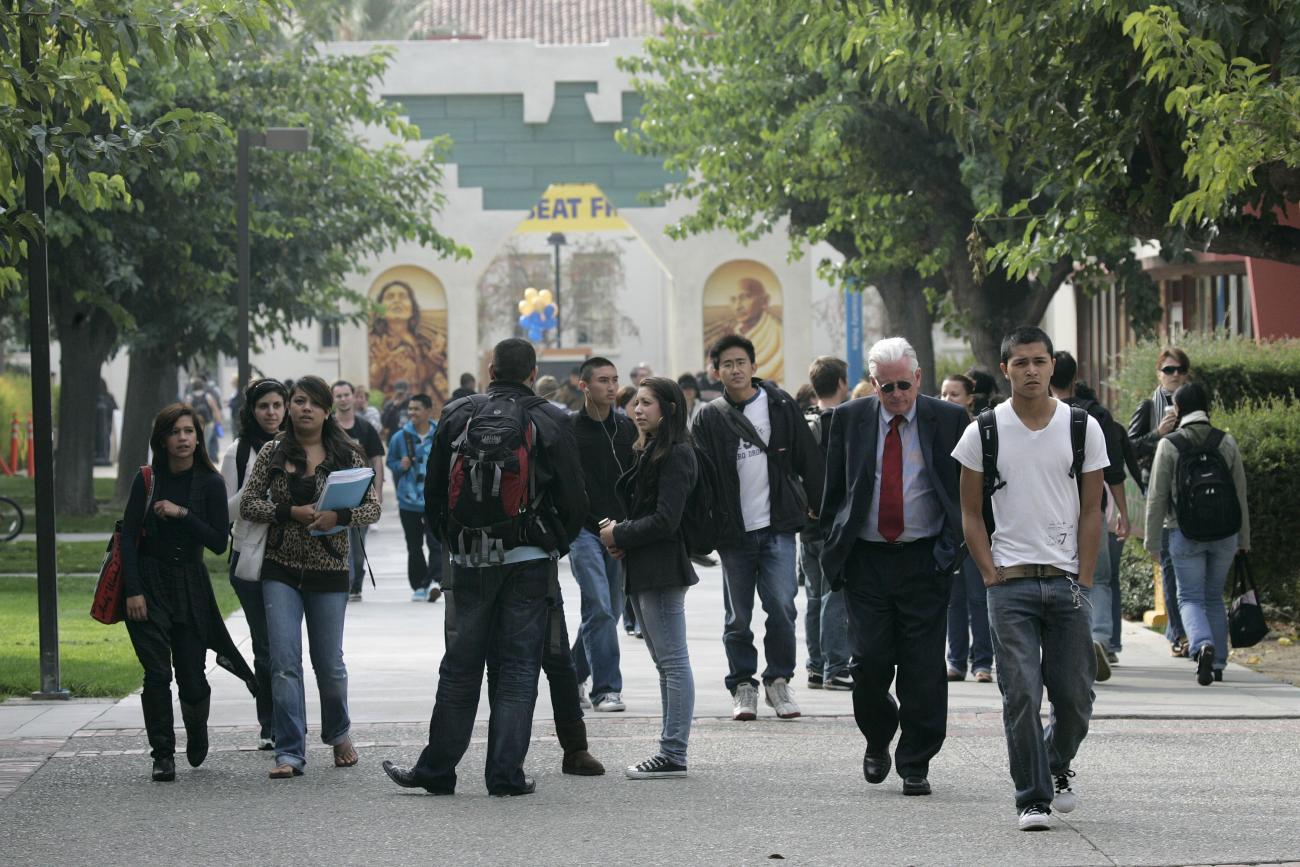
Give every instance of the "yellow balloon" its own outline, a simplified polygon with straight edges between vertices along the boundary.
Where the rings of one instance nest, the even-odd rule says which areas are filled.
[[[538,291],[534,288],[530,287],[525,289],[524,296],[528,301],[532,301],[538,297]]]
[[[533,312],[533,304],[526,300],[520,300],[518,303],[518,309],[520,314],[526,316]]]
[[[542,308],[552,303],[554,297],[550,289],[544,289],[539,292],[537,297]]]

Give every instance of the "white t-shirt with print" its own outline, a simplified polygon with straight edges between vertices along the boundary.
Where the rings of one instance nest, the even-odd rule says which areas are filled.
[[[768,460],[765,452],[756,444],[748,443],[742,438],[739,443],[736,457],[741,510],[746,533],[769,527],[771,508]],[[743,413],[766,444],[771,441],[771,426],[767,393],[759,389],[757,396],[743,407]]]
[[[1058,400],[1050,423],[1040,431],[1031,431],[1021,422],[1008,400],[995,408],[998,437],[998,471],[1005,485],[991,497],[996,528],[991,541],[994,566],[1049,565],[1077,575],[1079,554],[1077,536],[1080,507],[1077,481],[1069,475],[1071,467],[1070,408]],[[1096,420],[1087,416],[1083,472],[1090,472],[1110,466],[1103,435]],[[969,424],[951,455],[962,465],[980,473],[983,469],[982,452],[977,423]]]

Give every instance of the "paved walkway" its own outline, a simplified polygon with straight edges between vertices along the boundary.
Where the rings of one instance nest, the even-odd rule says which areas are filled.
[[[213,675],[213,754],[200,770],[183,769],[174,787],[150,784],[138,695],[116,702],[0,703],[0,848],[6,864],[142,863],[179,844],[191,864],[223,863],[250,855],[271,864],[478,863],[604,864],[617,859],[652,864],[747,864],[777,860],[803,864],[1191,864],[1300,862],[1300,810],[1288,772],[1300,758],[1300,690],[1231,664],[1224,684],[1196,687],[1190,663],[1170,658],[1160,637],[1130,624],[1115,677],[1097,687],[1096,722],[1075,766],[1083,805],[1051,834],[1029,835],[1015,831],[997,687],[969,681],[950,685],[950,738],[932,767],[933,798],[903,799],[896,778],[872,788],[861,780],[861,738],[852,722],[850,694],[796,689],[805,718],[782,723],[761,707],[758,723],[731,723],[721,639],[721,570],[708,569],[688,597],[688,634],[698,689],[690,780],[631,784],[617,771],[654,751],[659,715],[657,676],[642,642],[621,634],[627,713],[588,716],[593,751],[613,772],[597,780],[561,776],[545,688],[540,691],[529,769],[540,781],[537,796],[499,801],[485,797],[481,782],[486,726],[480,722],[455,799],[417,796],[391,786],[377,766],[382,758],[412,761],[423,743],[442,649],[442,605],[409,602],[400,529],[391,514],[370,536],[369,550],[380,586],[349,608],[345,646],[350,675],[350,708],[363,763],[351,770],[328,768],[328,747],[312,745],[307,776],[281,784],[265,779],[268,755],[254,751],[253,705],[242,685],[218,669]],[[563,573],[570,629],[577,626],[577,585]],[[230,621],[232,633],[246,645],[246,624],[238,613]],[[320,719],[309,683],[309,720]]]

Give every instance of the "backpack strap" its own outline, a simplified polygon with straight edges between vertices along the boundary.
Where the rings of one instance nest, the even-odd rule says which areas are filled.
[[[977,422],[982,454],[984,496],[989,498],[1006,484],[1000,477],[997,466],[999,443],[995,412],[992,407],[981,412],[977,418]]]
[[[1082,471],[1085,458],[1086,435],[1088,414],[1084,408],[1076,406],[1070,406],[1070,433],[1072,453],[1071,469],[1069,475],[1081,484]]]
[[[1211,431],[1207,437],[1203,445],[1204,449],[1217,451],[1224,438],[1224,431],[1216,428],[1211,428]]]

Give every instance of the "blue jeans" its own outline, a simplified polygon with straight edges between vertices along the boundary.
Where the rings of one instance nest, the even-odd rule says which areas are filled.
[[[1107,537],[1110,557],[1110,574],[1109,579],[1111,591],[1111,609],[1110,614],[1111,630],[1109,649],[1116,654],[1122,651],[1122,627],[1123,623],[1122,612],[1121,585],[1120,573],[1122,561],[1122,556],[1126,541],[1118,538],[1114,533],[1108,533]]]
[[[509,795],[525,790],[523,767],[530,742],[538,682],[549,620],[548,587],[556,572],[556,563],[550,559],[479,568],[451,565],[449,589],[444,582],[448,603],[445,619],[445,652],[440,665],[437,693],[430,723],[429,741],[412,772],[423,787],[452,793],[457,783],[456,767],[469,746],[490,649],[496,671],[489,725],[485,776],[488,792],[495,795]]]
[[[591,698],[593,702],[609,693],[622,692],[618,635],[618,619],[624,606],[623,575],[622,564],[609,555],[597,536],[583,529],[571,545],[569,555],[571,571],[579,586],[581,603],[581,622],[572,651],[574,665],[579,684],[592,678]]]
[[[301,644],[302,626],[305,617],[312,664],[317,682],[321,706],[321,740],[330,745],[341,744],[348,738],[350,727],[347,699],[348,678],[342,650],[347,593],[302,591],[280,581],[268,580],[261,582],[268,631],[272,676],[276,762],[302,768],[306,765],[305,755],[307,727]]]
[[[687,745],[693,716],[695,688],[687,646],[684,603],[687,587],[676,587],[633,593],[631,597],[638,621],[641,625],[645,642],[658,671],[663,713],[659,752],[663,756],[683,766],[687,765]]]
[[[1176,566],[1170,551],[1170,541],[1171,529],[1162,529],[1160,561],[1167,622],[1165,633],[1166,639],[1172,644],[1186,637],[1186,633],[1180,611],[1176,575]]]
[[[820,540],[800,542],[798,569],[803,574],[807,606],[805,617],[805,633],[808,652],[807,670],[828,680],[848,671],[851,653],[848,632],[848,616],[842,591],[832,591],[822,571],[819,559],[823,545]]]
[[[1238,534],[1213,542],[1199,542],[1186,538],[1179,529],[1170,532],[1169,546],[1176,570],[1178,606],[1189,643],[1189,652],[1194,654],[1210,644],[1216,652],[1212,667],[1221,671],[1226,665],[1229,649],[1227,614],[1224,599],[1225,585],[1236,554]]]
[[[1017,811],[1036,803],[1051,803],[1054,793],[1052,775],[1068,769],[1088,731],[1094,697],[1093,687],[1097,664],[1092,642],[1088,607],[1075,601],[1069,579],[1056,577],[1043,579],[1023,578],[988,587],[987,596],[991,630],[999,671],[997,682],[1003,698],[1003,718]],[[1045,687],[1050,704],[1049,725],[1044,729],[1039,715]]]
[[[989,625],[986,591],[981,574],[972,557],[966,557],[960,575],[954,576],[948,609],[947,644],[947,668],[965,674],[968,662],[971,670],[991,672],[994,657]]]
[[[1088,590],[1089,613],[1092,639],[1107,648],[1111,645],[1113,628],[1112,621],[1112,592],[1109,534],[1103,524],[1093,576],[1092,586]]]
[[[368,530],[368,525],[348,526],[349,559],[350,593],[357,594],[362,592],[366,570],[365,564],[364,543]]]
[[[253,653],[253,667],[258,689],[255,704],[261,739],[273,738],[273,715],[272,684],[268,630],[261,582],[244,580],[236,577],[234,571],[239,559],[239,551],[233,551],[230,564],[229,579],[244,612],[250,635]]]
[[[762,674],[763,683],[769,683],[778,678],[791,679],[794,673],[796,652],[795,623],[797,612],[795,601],[797,590],[795,563],[795,538],[793,533],[776,533],[767,528],[745,533],[740,545],[718,549],[723,570],[725,617],[723,640],[729,668],[725,681],[728,690],[734,693],[738,683],[747,682],[756,687],[757,656],[751,624],[756,591],[766,613],[764,647],[766,667]]]

